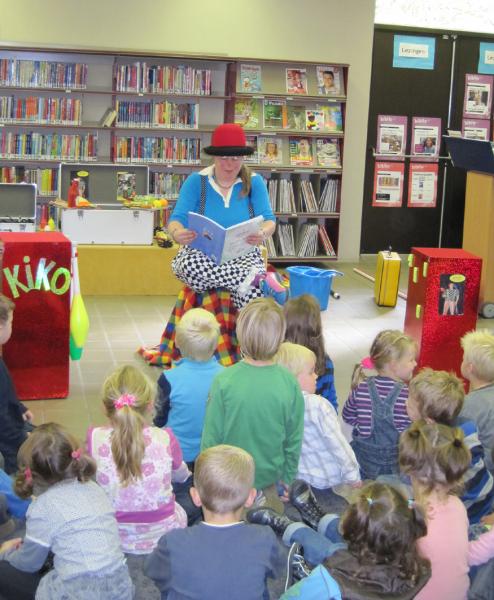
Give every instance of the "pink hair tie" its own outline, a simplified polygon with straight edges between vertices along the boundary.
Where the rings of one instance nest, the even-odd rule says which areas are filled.
[[[73,450],[71,453],[71,457],[75,460],[79,460],[81,458],[82,454],[82,449],[78,448],[80,449]]]
[[[24,475],[25,479],[28,484],[32,484],[33,479],[32,476],[32,472],[30,468],[28,467],[27,466],[24,470]]]
[[[374,364],[370,356],[363,358],[360,363],[361,367],[365,369],[374,369]]]
[[[114,406],[117,410],[122,408],[125,406],[131,406],[131,407],[135,406],[136,401],[136,397],[134,395],[130,394],[123,394],[113,402]]]

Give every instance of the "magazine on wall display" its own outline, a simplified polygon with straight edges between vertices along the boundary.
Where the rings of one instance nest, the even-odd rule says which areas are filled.
[[[121,201],[131,199],[136,196],[136,174],[133,172],[117,172],[117,199]]]
[[[305,106],[298,106],[290,104],[287,105],[287,125],[288,129],[300,131],[306,131],[306,110]]]
[[[464,117],[478,118],[483,119],[489,119],[491,114],[493,76],[489,75],[466,74],[465,91],[463,113]]]
[[[290,137],[289,140],[290,164],[293,166],[313,166],[313,157],[312,144],[310,139],[302,137],[300,138]]]
[[[284,129],[287,125],[287,111],[286,102],[283,100],[277,100],[265,99],[263,106],[263,118],[264,128],[269,128]]]
[[[340,67],[336,66],[316,66],[316,71],[318,86],[318,95],[326,96],[327,95],[344,95],[344,88],[342,71]]]
[[[385,156],[390,159],[400,160],[405,154],[407,135],[407,117],[403,116],[385,115],[378,115],[376,154],[381,156]]]
[[[244,162],[249,163],[254,163],[252,164],[258,163],[258,137],[254,135],[246,135],[246,145],[254,149],[253,155],[246,155],[244,158]]]
[[[340,103],[333,103],[323,106],[318,106],[318,110],[322,111],[324,118],[324,125],[323,129],[330,132],[343,132],[343,126],[342,109]]]
[[[490,120],[474,119],[462,119],[462,137],[468,139],[472,139],[484,141],[488,141],[490,136]]]
[[[240,125],[245,129],[260,129],[259,108],[259,101],[255,99],[238,99],[235,101],[234,116],[234,122],[239,125]]]
[[[259,162],[263,164],[282,165],[283,163],[282,141],[280,137],[271,137],[259,136],[258,141],[258,150]]]
[[[340,168],[341,166],[339,140],[332,138],[316,138],[316,150],[317,166],[333,168]]]
[[[306,95],[308,94],[307,83],[307,73],[305,68],[298,69],[286,69],[286,88],[287,94],[295,94]]]
[[[256,93],[262,91],[262,71],[260,65],[254,65],[240,64],[240,91],[244,93]]]
[[[430,164],[420,163],[410,163],[409,169],[408,188],[408,199],[407,206],[410,208],[418,207],[427,208],[433,208],[436,206],[437,194],[437,189],[438,167],[437,163]]]
[[[264,219],[261,215],[227,228],[223,227],[214,221],[203,215],[189,211],[188,216],[188,228],[196,232],[197,236],[188,246],[199,250],[208,256],[217,264],[222,264],[237,257],[245,255],[253,250],[254,246],[246,241],[247,236],[257,234]]]
[[[411,154],[418,158],[425,160],[437,159],[439,155],[439,151],[441,142],[441,119],[429,117],[413,117],[412,122],[412,131]]]
[[[317,131],[325,129],[325,116],[324,111],[320,110],[314,110],[306,110],[306,127],[307,131]]]
[[[386,208],[395,207],[399,207],[402,205],[403,195],[404,163],[381,162],[377,161],[375,165],[374,182],[372,204],[373,207],[382,207]]]

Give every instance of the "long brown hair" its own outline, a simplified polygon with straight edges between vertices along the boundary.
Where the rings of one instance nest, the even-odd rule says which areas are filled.
[[[38,494],[60,481],[76,478],[79,482],[86,482],[96,473],[96,467],[94,461],[84,453],[78,440],[60,425],[55,423],[48,423],[39,426],[33,431],[19,449],[18,456],[19,470],[17,474],[14,487],[16,494],[22,498],[27,498],[31,496],[35,487]]]
[[[285,337],[285,341],[296,343],[312,350],[316,356],[316,365],[315,370],[318,375],[322,375],[325,370],[325,351],[320,310],[319,304],[316,298],[309,294],[305,294],[288,300],[284,306],[284,310],[287,326]]]
[[[150,407],[156,396],[156,387],[137,367],[127,365],[119,368],[108,377],[103,386],[103,402],[106,412],[113,426],[111,441],[111,452],[122,485],[126,486],[142,476],[141,466],[145,451],[143,430],[146,425],[146,420]]]
[[[247,165],[243,164],[242,165],[239,172],[239,176],[242,182],[241,196],[249,196],[251,189],[251,180],[252,176],[250,168]]]
[[[396,489],[390,485],[374,482],[363,487],[356,501],[348,507],[342,517],[340,528],[343,538],[348,542],[348,550],[362,563],[396,565],[407,579],[414,583],[419,579],[422,565],[427,562],[419,556],[416,546],[417,539],[427,534],[427,528],[425,518],[421,508],[409,501]]]

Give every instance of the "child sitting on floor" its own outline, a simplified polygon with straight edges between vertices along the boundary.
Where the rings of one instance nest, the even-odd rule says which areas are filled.
[[[237,600],[261,600],[268,597],[266,585],[266,577],[276,577],[282,564],[279,544],[273,532],[268,528],[245,523],[242,519],[243,510],[252,505],[256,494],[254,483],[254,461],[248,453],[236,447],[220,445],[201,452],[196,461],[194,475],[194,487],[190,490],[194,502],[203,509],[204,522],[186,529],[171,531],[160,539],[157,547],[147,559],[145,572],[155,582],[161,593],[161,599],[181,597],[215,600],[230,598]]]
[[[24,443],[19,452],[19,470],[14,489],[21,497],[28,498],[35,493],[35,497],[27,512],[25,540],[12,540],[0,546],[0,597],[18,600],[32,600],[35,594],[37,600],[62,600],[69,598],[76,600],[132,600],[133,587],[121,548],[114,512],[105,493],[92,479],[95,472],[94,462],[82,451],[76,439],[65,431],[60,425],[49,423],[37,427]],[[40,572],[51,550],[54,554],[53,569],[42,577]]]
[[[494,445],[494,335],[488,330],[468,332],[462,339],[461,343],[464,353],[461,368],[462,376],[470,382],[470,392],[466,395],[461,416],[467,419],[474,421],[477,427],[480,441],[484,449],[487,468],[494,474],[494,461],[493,457]]]
[[[263,500],[280,512],[284,511],[279,496],[286,496],[287,484],[291,483],[297,472],[303,433],[304,402],[300,387],[295,377],[280,365],[275,364],[274,358],[284,337],[285,331],[285,321],[281,307],[270,298],[254,299],[240,311],[237,323],[237,334],[244,359],[221,372],[213,382],[207,407],[202,442],[202,449],[224,443],[241,447],[252,455],[256,464],[255,487],[264,494]]]
[[[33,429],[31,422],[34,416],[18,398],[10,374],[4,361],[0,355],[0,415],[1,419],[0,436],[0,452],[4,460],[4,469],[7,474],[14,474],[17,469],[17,454],[20,447],[27,437],[27,432]],[[0,345],[6,344],[10,338],[12,333],[13,313],[15,306],[12,300],[0,293]]]
[[[460,427],[464,434],[464,442],[471,452],[472,461],[463,478],[463,486],[461,499],[467,509],[470,523],[477,523],[483,516],[492,512],[494,497],[494,484],[492,476],[485,466],[484,457],[484,451],[478,437],[477,429],[473,421],[458,417],[462,408],[464,399],[464,390],[462,381],[453,374],[445,371],[435,371],[429,368],[424,368],[409,383],[409,397],[407,401],[407,410],[412,422],[423,418],[428,422]]]
[[[316,371],[317,375],[316,386],[316,394],[323,397],[330,402],[338,413],[338,404],[334,379],[334,364],[325,350],[320,306],[316,298],[309,294],[304,294],[298,297],[289,299],[284,306],[284,312],[287,324],[285,340],[304,346],[313,351],[316,356]]]
[[[352,389],[343,409],[342,416],[344,421],[353,426],[353,439],[351,444],[360,466],[361,478],[375,480],[379,475],[398,474],[398,448],[399,436],[411,423],[406,411],[406,402],[408,395],[407,381],[411,379],[416,363],[416,344],[411,338],[397,330],[384,330],[377,335],[371,347],[370,358],[355,367],[352,382]],[[379,374],[375,377],[365,377],[363,368],[374,368]]]
[[[353,451],[342,432],[336,411],[323,397],[315,393],[317,376],[315,371],[316,363],[316,355],[309,349],[301,345],[288,342],[283,342],[275,358],[276,362],[287,368],[298,380],[305,400],[304,427],[304,433],[298,469],[297,478],[305,480],[313,487],[320,489],[326,489],[342,483],[356,483],[360,481],[359,466]]]
[[[162,535],[169,530],[187,526],[187,519],[184,510],[175,500],[172,488],[172,480],[182,482],[188,479],[190,472],[183,461],[180,447],[171,430],[149,426],[147,421],[150,417],[157,388],[140,370],[132,366],[122,366],[106,379],[103,388],[103,402],[110,426],[90,428],[87,437],[88,452],[96,459],[97,469],[96,480],[106,492],[115,510],[123,551],[132,554],[147,554],[151,552]]]
[[[220,328],[213,314],[201,308],[193,308],[186,312],[179,322],[176,329],[176,344],[183,358],[171,369],[163,372],[158,380],[158,397],[155,408],[154,424],[158,427],[167,426],[171,428],[181,447],[184,460],[191,466],[199,453],[208,395],[212,381],[223,368],[213,356],[218,343]]]

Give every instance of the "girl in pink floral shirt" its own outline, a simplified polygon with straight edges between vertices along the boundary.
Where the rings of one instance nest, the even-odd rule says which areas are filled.
[[[187,527],[187,518],[185,512],[175,501],[172,489],[172,481],[183,482],[191,475],[183,460],[180,447],[172,431],[148,425],[147,420],[151,413],[156,392],[155,387],[140,370],[132,366],[123,366],[108,377],[103,386],[103,402],[110,426],[90,428],[87,437],[88,451],[97,463],[96,479],[106,492],[115,508],[121,542],[124,552],[134,554],[148,554],[153,550],[162,535],[175,528]]]

